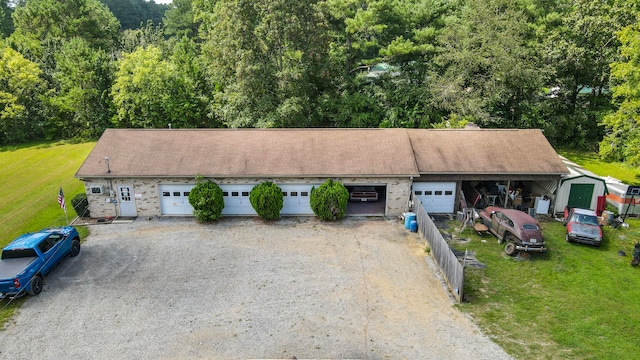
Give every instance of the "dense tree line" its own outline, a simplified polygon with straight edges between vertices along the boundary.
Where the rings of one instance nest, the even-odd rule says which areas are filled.
[[[39,139],[76,138],[97,138],[106,127],[158,127],[189,128],[224,127],[393,127],[426,128],[459,127],[470,121],[487,128],[541,128],[553,144],[599,150],[604,157],[640,164],[638,61],[640,25],[638,2],[630,0],[351,0],[173,0],[159,22],[151,10],[144,12],[148,22],[123,18],[130,6],[134,15],[142,5],[133,0],[21,0],[14,6],[6,0],[0,2],[0,145]]]

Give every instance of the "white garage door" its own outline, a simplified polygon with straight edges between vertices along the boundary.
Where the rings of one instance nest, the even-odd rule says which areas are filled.
[[[314,214],[310,206],[310,197],[311,189],[314,185],[316,188],[321,184],[308,184],[300,185],[296,184],[294,185],[288,184],[290,185],[279,185],[283,192],[283,208],[281,211],[281,215],[312,215]]]
[[[413,182],[412,189],[414,194],[417,199],[421,201],[425,209],[429,213],[453,213],[454,211],[456,188],[456,182]]]
[[[159,185],[161,212],[162,215],[193,215],[193,209],[188,200],[188,197],[191,190],[195,185]]]
[[[257,215],[250,202],[249,197],[251,190],[256,185],[219,185],[223,192],[223,197],[225,206],[222,212],[223,215]]]

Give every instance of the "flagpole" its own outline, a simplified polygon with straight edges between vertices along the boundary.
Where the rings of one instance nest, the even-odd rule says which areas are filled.
[[[57,199],[59,206],[63,209],[65,214],[66,223],[67,227],[69,225],[68,216],[67,212],[65,199],[63,191],[61,185],[60,187]]]

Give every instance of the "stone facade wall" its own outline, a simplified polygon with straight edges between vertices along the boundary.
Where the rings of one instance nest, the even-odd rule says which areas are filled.
[[[92,178],[83,180],[89,204],[89,210],[93,218],[120,216],[117,191],[119,186],[126,185],[132,186],[134,199],[138,216],[160,216],[161,212],[159,192],[159,185],[168,185],[195,184],[195,178],[122,178],[108,179]],[[356,185],[386,185],[386,216],[396,216],[406,211],[406,208],[410,194],[411,182],[410,178],[371,178],[339,177],[332,180],[343,182],[345,186]],[[266,180],[279,184],[322,184],[327,178],[209,178],[219,185],[230,184],[258,184]],[[90,190],[92,186],[100,186],[104,187],[105,193],[100,195],[92,194]]]

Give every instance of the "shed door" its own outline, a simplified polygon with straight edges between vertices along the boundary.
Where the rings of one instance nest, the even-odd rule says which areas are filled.
[[[594,184],[571,184],[568,202],[568,207],[575,207],[588,209],[591,208],[592,198],[593,198]]]
[[[456,192],[456,182],[414,182],[412,186],[412,190],[416,198],[421,201],[425,209],[429,213],[453,213],[455,204]]]

